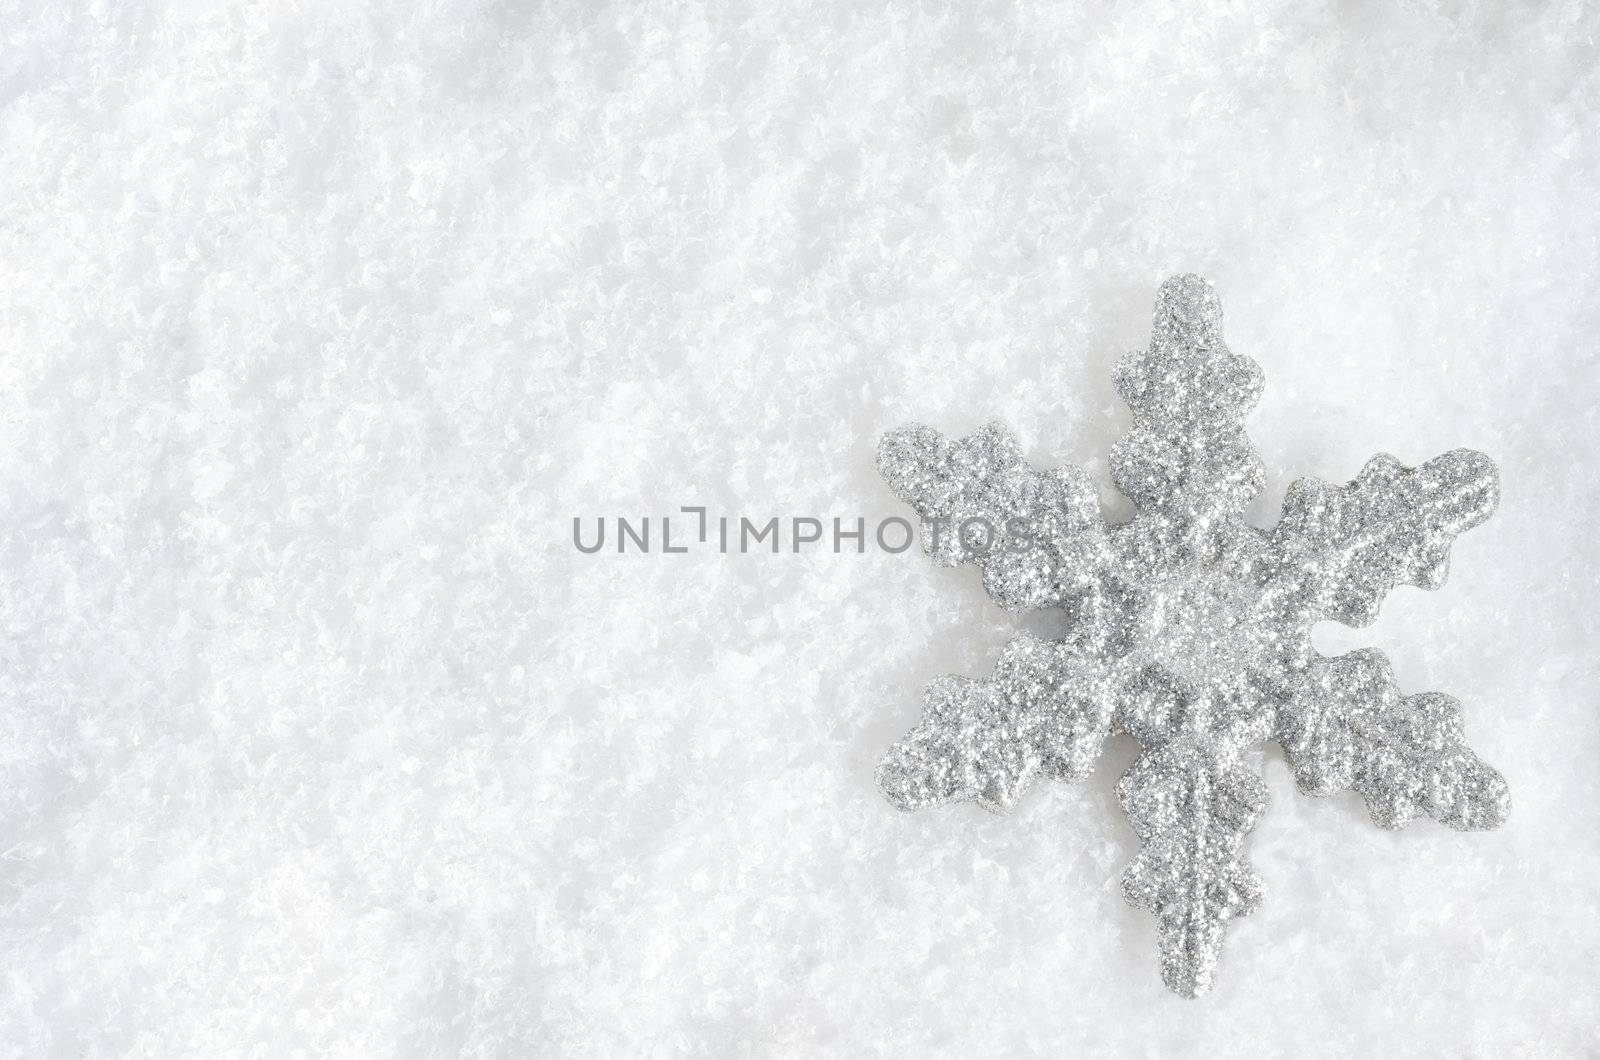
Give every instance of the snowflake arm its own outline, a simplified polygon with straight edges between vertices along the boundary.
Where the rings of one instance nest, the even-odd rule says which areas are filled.
[[[878,784],[891,803],[906,811],[942,802],[976,800],[992,810],[1011,807],[1040,773],[1062,780],[1079,780],[1092,770],[1112,721],[1113,701],[1109,681],[1090,663],[1062,647],[1025,634],[1010,641],[988,680],[977,680],[951,675],[935,680],[925,689],[923,720],[885,755],[878,769]]]
[[[1184,997],[1195,998],[1211,987],[1227,921],[1253,912],[1260,900],[1261,883],[1243,855],[1243,839],[1264,810],[1268,799],[1264,783],[1229,754],[1219,755],[1198,744],[1176,743],[1143,753],[1118,784],[1118,796],[1143,847],[1123,875],[1123,893],[1129,902],[1151,912],[1158,918],[1162,977],[1168,988]]]
[[[1504,821],[1509,810],[1509,792],[1503,777],[1466,746],[1458,702],[1437,692],[1402,697],[1386,657],[1371,649],[1314,661],[1306,684],[1279,714],[1278,738],[1289,754],[1300,790],[1318,796],[1349,788],[1364,796],[1374,822],[1385,828],[1399,828],[1421,813],[1459,830],[1493,829]]]
[[[1386,453],[1371,458],[1354,481],[1338,487],[1313,479],[1296,480],[1285,496],[1283,517],[1273,535],[1289,577],[1285,587],[1306,623],[1329,618],[1358,628],[1374,621],[1383,598],[1398,584],[1409,584],[1432,590],[1443,585],[1448,568],[1448,549],[1456,536],[1488,519],[1498,501],[1498,477],[1493,463],[1480,453],[1461,448],[1434,458],[1418,468],[1408,468]]]
[[[930,427],[912,424],[887,434],[879,445],[878,468],[894,492],[914,508],[923,521],[923,544],[936,562],[949,566],[975,561],[983,570],[985,589],[996,602],[1014,612],[1060,603],[1075,589],[1091,583],[1100,564],[1105,540],[1093,483],[1078,468],[1060,468],[1040,473],[1027,464],[1017,443],[1003,426],[991,423],[968,437],[952,441]]]
[[[1188,273],[1165,281],[1158,292],[1149,348],[1125,356],[1115,368],[1115,387],[1136,415],[1133,428],[1112,448],[1111,466],[1114,483],[1138,506],[1140,518],[1181,539],[1213,526],[1218,519],[1238,515],[1262,488],[1265,471],[1241,424],[1258,399],[1264,382],[1261,369],[1252,359],[1231,353],[1223,342],[1221,304],[1210,284]]]

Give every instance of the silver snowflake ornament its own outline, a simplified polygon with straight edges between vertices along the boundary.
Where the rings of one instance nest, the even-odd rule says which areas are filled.
[[[1497,504],[1497,472],[1486,456],[1455,449],[1414,469],[1382,454],[1342,487],[1305,479],[1290,487],[1280,522],[1268,531],[1246,524],[1241,512],[1263,486],[1263,466],[1240,425],[1263,387],[1260,367],[1223,344],[1220,301],[1204,279],[1184,274],[1161,285],[1150,347],[1120,361],[1114,383],[1135,414],[1135,425],[1111,453],[1112,480],[1137,506],[1131,522],[1105,526],[1089,476],[1074,467],[1035,472],[1005,429],[993,424],[958,442],[915,424],[882,439],[878,467],[894,491],[921,515],[927,550],[944,564],[976,563],[990,597],[1011,611],[1060,608],[1065,632],[1049,640],[1025,634],[1010,641],[988,679],[945,676],[927,687],[921,722],[884,757],[877,774],[883,793],[902,810],[969,799],[995,810],[1010,807],[1037,776],[1077,781],[1090,773],[1108,734],[1126,731],[1143,749],[1116,789],[1142,846],[1121,881],[1126,899],[1158,917],[1163,980],[1178,995],[1196,997],[1211,986],[1227,921],[1254,911],[1261,882],[1246,861],[1243,840],[1267,805],[1266,786],[1242,758],[1251,745],[1274,739],[1286,749],[1300,790],[1317,796],[1348,788],[1361,793],[1378,825],[1397,829],[1420,813],[1459,829],[1489,829],[1503,822],[1510,802],[1503,778],[1466,747],[1457,701],[1441,694],[1402,695],[1384,656],[1373,649],[1327,658],[1312,648],[1310,628],[1325,618],[1360,627],[1375,619],[1381,599],[1398,583],[1437,589],[1444,581],[1452,539],[1486,519]]]

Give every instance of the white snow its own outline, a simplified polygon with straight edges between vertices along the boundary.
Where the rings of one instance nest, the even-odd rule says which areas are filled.
[[[0,1046],[16,1055],[290,1053],[1014,1055],[1029,1052],[1498,1055],[1600,1050],[1600,716],[1596,658],[1600,440],[1600,9],[1588,3],[1080,5],[825,3],[286,4],[20,5],[0,40]],[[1263,364],[1268,389],[1249,426],[1273,478],[1254,515],[1267,524],[1293,476],[1348,480],[1380,449],[1411,463],[1466,445],[1500,462],[1502,510],[1459,542],[1443,592],[1399,591],[1369,630],[1325,630],[1325,648],[1384,647],[1407,691],[1444,690],[1462,699],[1470,741],[1512,784],[1512,821],[1497,833],[1375,829],[1356,797],[1302,798],[1276,749],[1262,761],[1273,804],[1249,843],[1266,901],[1232,930],[1215,993],[1186,1003],[1160,984],[1151,918],[1123,904],[1116,882],[1136,843],[1110,792],[1134,748],[1118,741],[1089,782],[1037,792],[1005,818],[968,806],[901,816],[873,788],[876,756],[916,719],[921,685],[943,672],[984,673],[1017,623],[985,600],[974,570],[938,570],[917,554],[579,554],[573,516],[882,517],[904,513],[872,469],[877,435],[913,418],[955,433],[1004,418],[1040,465],[1075,461],[1094,473],[1116,518],[1105,454],[1130,421],[1108,378],[1117,355],[1147,342],[1150,302],[1163,276],[1192,269],[1218,284],[1232,347]]]

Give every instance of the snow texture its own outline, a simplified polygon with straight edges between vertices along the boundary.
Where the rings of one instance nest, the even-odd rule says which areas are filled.
[[[0,89],[0,1051],[35,1054],[1068,1054],[1527,1055],[1600,1050],[1600,710],[1597,705],[1600,424],[1600,12],[1590,3],[1117,5],[556,3],[19,5],[4,11]],[[986,672],[1015,630],[972,568],[937,569],[912,552],[582,553],[572,546],[572,517],[673,515],[878,519],[903,512],[873,469],[878,436],[915,418],[957,437],[1005,419],[1035,466],[1081,464],[1109,522],[1129,517],[1103,456],[1131,424],[1110,367],[1148,338],[1151,291],[1168,274],[1208,276],[1227,305],[1229,347],[1261,364],[1268,386],[1246,422],[1269,483],[1245,517],[1267,527],[1296,476],[1347,483],[1375,450],[1413,466],[1456,446],[1486,452],[1501,469],[1497,515],[1455,543],[1446,591],[1397,590],[1370,628],[1320,624],[1312,638],[1329,655],[1382,644],[1402,690],[1447,689],[1516,798],[1504,827],[1470,835],[1421,819],[1400,833],[1374,829],[1358,792],[1303,800],[1277,746],[1252,761],[1272,805],[1249,838],[1263,901],[1231,928],[1226,973],[1199,1003],[1172,997],[1148,968],[1157,924],[1125,904],[1116,880],[1139,848],[1113,791],[1137,749],[1117,737],[1081,784],[1034,787],[1005,818],[964,805],[899,815],[875,791],[875,758],[915,721],[928,675]]]

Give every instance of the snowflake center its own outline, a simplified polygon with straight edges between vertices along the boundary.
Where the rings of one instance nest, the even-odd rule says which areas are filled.
[[[1252,617],[1254,598],[1247,588],[1215,574],[1197,573],[1153,590],[1144,647],[1152,658],[1174,674],[1202,684],[1224,683],[1246,670],[1259,651],[1259,631]]]

